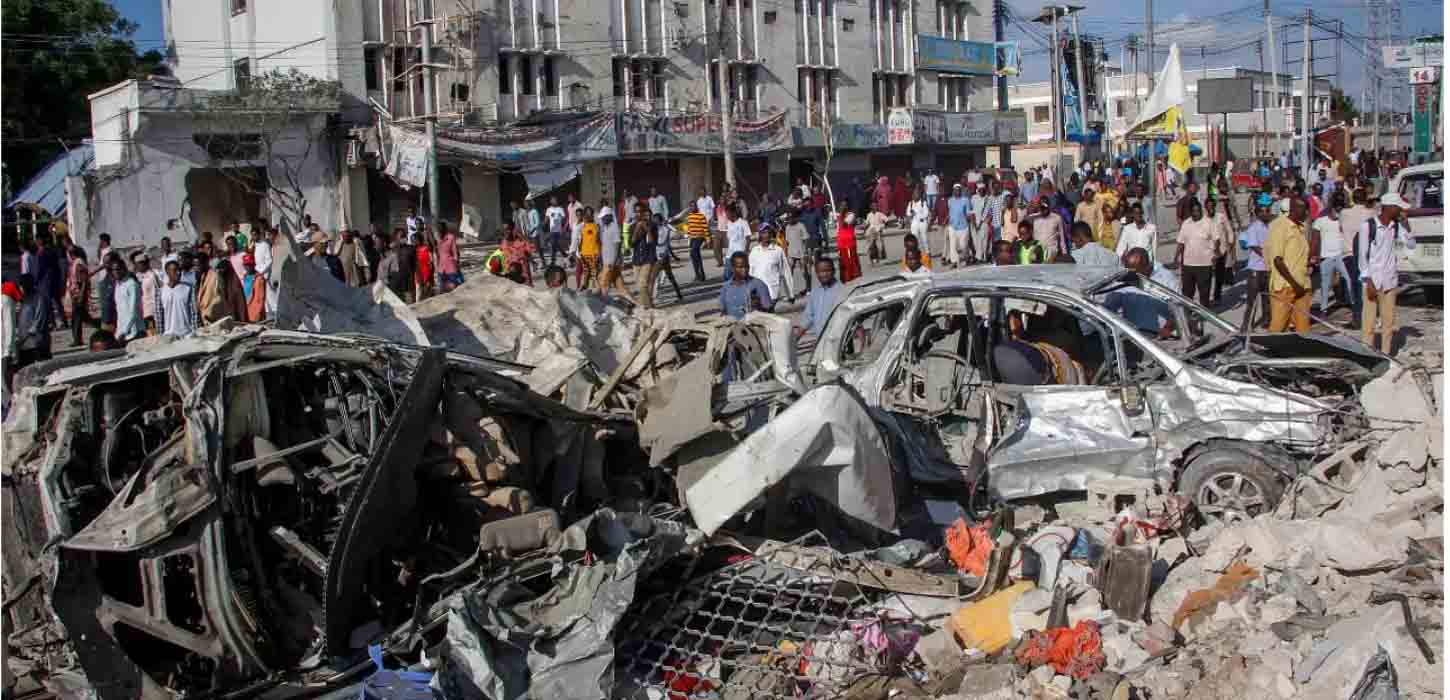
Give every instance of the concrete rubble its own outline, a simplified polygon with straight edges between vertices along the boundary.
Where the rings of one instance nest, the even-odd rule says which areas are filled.
[[[1257,514],[1199,511],[1191,499],[1133,479],[1092,481],[1088,491],[1005,502],[913,484],[898,419],[885,417],[844,380],[809,387],[775,316],[722,321],[626,311],[593,298],[530,289],[486,276],[408,309],[383,300],[384,339],[218,325],[187,341],[156,342],[95,363],[57,369],[19,392],[5,432],[5,697],[148,698],[320,694],[341,697],[748,699],[793,697],[1027,699],[1441,697],[1444,678],[1443,455],[1436,375],[1393,364],[1360,391],[1366,429],[1284,473],[1283,496]],[[305,294],[314,331],[367,331],[368,315],[329,318],[322,294]]]

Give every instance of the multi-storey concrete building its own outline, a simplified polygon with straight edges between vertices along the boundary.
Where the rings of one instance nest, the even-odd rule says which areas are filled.
[[[589,202],[655,187],[676,205],[702,188],[718,192],[724,178],[718,113],[727,96],[737,123],[737,180],[747,195],[783,190],[791,181],[824,169],[829,142],[832,182],[934,167],[951,173],[985,162],[987,147],[1002,130],[988,113],[995,108],[991,5],[985,0],[364,0],[344,3],[303,0],[163,0],[168,57],[175,80],[127,82],[92,96],[98,167],[111,175],[89,178],[87,228],[119,235],[120,216],[146,199],[152,212],[126,223],[137,239],[155,239],[170,218],[197,232],[256,215],[282,218],[265,196],[229,185],[221,174],[247,167],[274,184],[286,165],[313,219],[329,229],[388,225],[428,198],[383,167],[399,147],[392,135],[420,132],[425,118],[435,116],[446,147],[439,148],[441,216],[478,235],[492,235],[514,201],[551,188],[573,191]],[[336,106],[296,116],[324,138],[304,154],[279,153],[286,163],[233,149],[222,158],[196,140],[219,129],[193,107],[213,96],[247,89],[250,80],[275,69],[293,69],[340,86]],[[577,119],[608,118],[607,132],[585,150],[536,146],[566,142]],[[425,65],[422,47],[422,32],[431,32],[432,55]],[[424,80],[432,80],[433,104],[426,104]]]
[[[1276,153],[1290,148],[1302,109],[1303,80],[1286,74],[1279,73],[1277,87],[1271,73],[1239,67],[1184,70],[1186,99],[1183,108],[1190,139],[1208,153],[1210,137],[1221,138],[1225,128],[1225,114],[1201,114],[1198,109],[1198,79],[1253,78],[1254,111],[1226,115],[1229,154],[1241,158],[1267,151]],[[1026,110],[1028,123],[1028,143],[1013,148],[1014,165],[1026,167],[1050,162],[1055,153],[1054,126],[1057,121],[1049,82],[1015,83],[1009,87],[1009,105]],[[1122,136],[1138,119],[1137,109],[1150,93],[1148,77],[1145,73],[1134,75],[1110,69],[1103,79],[1106,83],[1105,116],[1101,111],[1089,115],[1089,121],[1105,121],[1108,133],[1108,149],[1121,153]],[[1314,84],[1313,113],[1320,122],[1328,115],[1332,82],[1318,78]],[[1065,153],[1076,155],[1081,151],[1076,144],[1066,143]],[[1089,148],[1088,158],[1102,151]]]

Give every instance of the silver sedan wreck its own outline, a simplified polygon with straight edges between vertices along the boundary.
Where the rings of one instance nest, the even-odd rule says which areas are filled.
[[[1065,491],[1081,491],[1109,479],[1188,495],[1204,513],[1257,514],[1271,510],[1291,478],[1313,459],[1368,428],[1358,391],[1393,367],[1391,359],[1352,341],[1321,335],[1243,334],[1205,308],[1133,272],[1068,265],[980,267],[921,280],[892,279],[856,287],[833,312],[812,357],[815,383],[843,381],[882,417],[883,428],[901,442],[913,483],[968,488],[968,499],[1014,500]]]
[[[80,365],[46,369],[19,393],[5,426],[4,487],[7,683],[29,677],[61,696],[120,698],[259,692],[278,684],[323,687],[371,668],[367,646],[406,652],[426,629],[441,635],[448,594],[466,582],[448,575],[496,554],[537,549],[559,534],[560,516],[608,503],[607,456],[622,453],[631,464],[644,461],[630,421],[570,409],[525,389],[516,365],[372,339],[217,326],[193,338],[128,351]]]

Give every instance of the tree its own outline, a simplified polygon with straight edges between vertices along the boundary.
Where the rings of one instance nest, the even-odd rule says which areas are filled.
[[[264,198],[272,211],[295,230],[299,230],[308,206],[305,171],[319,163],[330,164],[334,154],[322,152],[332,121],[331,116],[340,109],[341,83],[323,80],[291,68],[270,71],[250,78],[235,92],[198,95],[193,104],[197,144],[205,149],[213,165],[250,194]]]
[[[1342,90],[1336,87],[1331,89],[1330,115],[1331,121],[1351,122],[1360,115],[1352,97],[1344,94]]]
[[[122,81],[166,72],[163,55],[153,50],[140,55],[130,38],[137,28],[105,0],[5,0],[0,8],[6,38],[2,46],[4,80],[0,87],[3,110],[0,125],[5,147],[4,158],[14,183],[23,183],[63,150],[62,140],[71,145],[91,135],[88,95]]]

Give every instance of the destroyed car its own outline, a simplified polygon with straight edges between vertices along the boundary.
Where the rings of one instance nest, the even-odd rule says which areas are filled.
[[[4,561],[8,693],[40,684],[57,695],[128,698],[263,691],[277,685],[324,687],[370,670],[367,648],[377,643],[392,654],[410,651],[424,632],[441,635],[449,596],[487,558],[538,548],[560,533],[560,519],[612,503],[608,493],[639,494],[644,486],[613,482],[606,464],[617,455],[630,464],[642,462],[632,422],[570,409],[526,389],[521,366],[375,339],[215,325],[189,340],[150,339],[91,363],[47,369],[17,395],[4,427]]]
[[[1367,428],[1357,390],[1392,367],[1392,360],[1354,341],[1314,334],[1240,334],[1233,325],[1177,293],[1129,271],[1070,265],[979,267],[922,280],[891,279],[858,286],[834,310],[811,359],[816,384],[839,380],[853,386],[870,406],[884,410],[891,431],[904,443],[912,479],[917,484],[967,485],[969,504],[984,495],[997,500],[1023,499],[1062,491],[1081,491],[1110,479],[1188,495],[1205,514],[1241,516],[1269,512],[1300,467]]]

